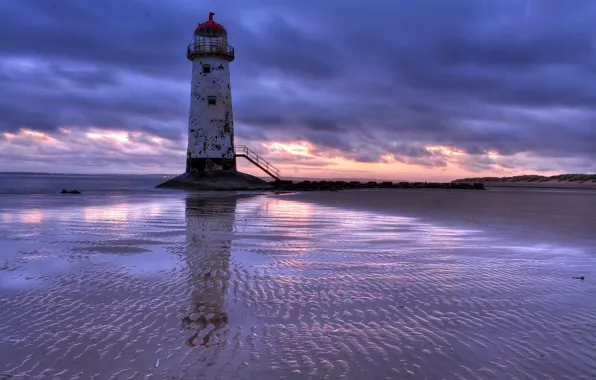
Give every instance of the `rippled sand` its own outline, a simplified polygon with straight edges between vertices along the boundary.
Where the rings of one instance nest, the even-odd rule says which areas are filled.
[[[403,192],[388,190],[281,196],[192,196],[172,191],[145,197],[95,197],[18,196],[0,199],[0,379],[477,379],[596,379],[596,295],[595,241],[583,235],[573,246],[556,235],[557,225],[550,227],[549,239],[536,240],[493,222],[482,226],[474,208],[447,213],[459,224],[428,211],[429,201],[466,203],[467,192],[409,198],[408,207],[368,207],[360,200],[399,197]],[[577,220],[580,214],[567,207],[569,223],[590,223],[589,219]],[[586,281],[571,279],[584,274]]]

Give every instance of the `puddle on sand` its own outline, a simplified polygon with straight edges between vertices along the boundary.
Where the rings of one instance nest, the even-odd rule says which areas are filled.
[[[544,378],[586,378],[596,373],[595,326],[596,309],[590,299],[595,289],[590,283],[570,280],[577,267],[587,263],[584,251],[564,252],[558,247],[527,247],[521,242],[507,243],[479,230],[459,230],[410,218],[330,208],[267,196],[249,197],[184,198],[176,193],[150,203],[122,201],[105,205],[55,207],[38,197],[35,210],[15,209],[0,221],[0,372],[19,378],[139,378],[212,379],[426,378],[471,379],[527,377]]]

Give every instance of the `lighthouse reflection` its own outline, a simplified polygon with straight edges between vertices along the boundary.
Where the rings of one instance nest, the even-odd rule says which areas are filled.
[[[190,346],[205,345],[218,341],[221,335],[227,331],[228,317],[225,308],[225,298],[230,277],[229,266],[231,252],[230,248],[235,224],[235,215],[237,200],[234,196],[222,196],[209,198],[196,198],[192,197],[186,199],[186,219],[188,252],[187,261],[192,289],[190,297],[190,309],[188,315],[182,319],[183,328],[196,332],[185,342]]]

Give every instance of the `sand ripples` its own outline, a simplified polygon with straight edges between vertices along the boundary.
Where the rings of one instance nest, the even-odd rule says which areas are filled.
[[[482,231],[464,231],[401,217],[341,210],[272,197],[186,199],[174,195],[151,202],[48,208],[38,199],[39,215],[26,208],[6,209],[0,228],[3,253],[0,269],[0,378],[23,379],[397,379],[588,379],[596,377],[596,311],[593,298],[596,288],[589,282],[570,279],[581,268],[588,279],[596,273],[585,266],[591,258],[582,250],[567,251],[555,246],[532,247],[502,241]]]

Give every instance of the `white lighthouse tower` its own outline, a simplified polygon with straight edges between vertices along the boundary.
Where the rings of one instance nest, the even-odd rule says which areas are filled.
[[[234,132],[229,63],[234,60],[234,49],[228,44],[226,28],[212,20],[215,13],[210,12],[208,21],[199,24],[194,33],[193,40],[187,48],[187,58],[192,61],[192,74],[186,173],[220,170],[236,170],[236,164],[234,146]]]
[[[188,131],[188,142],[186,160],[186,172],[158,186],[165,187],[223,190],[250,189],[263,189],[270,188],[271,184],[259,178],[237,171],[234,141],[234,130],[230,76],[230,63],[235,57],[234,48],[228,44],[227,31],[222,25],[213,20],[214,13],[210,12],[208,21],[199,24],[194,31],[192,40],[187,49],[186,56],[192,63],[192,74]],[[245,146],[241,155],[270,174],[270,165],[258,157],[250,156],[248,150]]]

